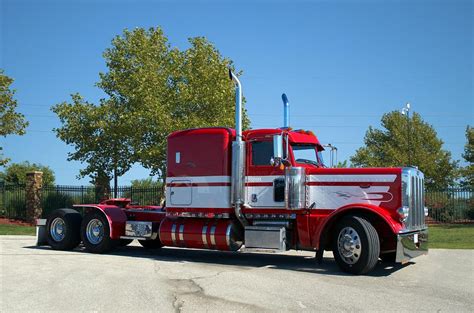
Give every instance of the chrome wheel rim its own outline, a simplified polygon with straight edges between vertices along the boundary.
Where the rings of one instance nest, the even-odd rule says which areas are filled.
[[[340,232],[338,236],[338,250],[339,254],[344,261],[348,264],[355,264],[359,259],[361,254],[362,248],[361,244],[360,237],[356,231],[356,230],[351,227],[344,227]]]
[[[92,244],[96,245],[100,243],[103,239],[104,235],[104,227],[102,222],[98,219],[93,219],[88,222],[88,223],[86,227],[86,236],[88,241]]]
[[[53,240],[57,242],[61,241],[65,238],[66,228],[65,222],[62,218],[58,217],[51,222],[50,230],[50,234]]]

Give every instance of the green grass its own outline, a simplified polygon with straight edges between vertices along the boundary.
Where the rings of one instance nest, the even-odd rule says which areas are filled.
[[[463,225],[429,225],[429,248],[456,249],[474,249],[474,224],[467,224]]]
[[[0,224],[0,235],[35,235],[36,231],[34,226],[22,226],[18,225]]]

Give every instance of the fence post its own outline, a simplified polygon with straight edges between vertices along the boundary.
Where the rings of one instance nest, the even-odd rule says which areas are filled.
[[[26,173],[26,186],[25,191],[26,195],[26,217],[28,222],[34,223],[36,219],[41,217],[42,213],[42,206],[41,202],[43,177],[43,172],[39,171],[34,171]]]
[[[5,216],[6,214],[5,197],[5,184],[2,180],[2,182],[0,182],[1,191],[1,195],[0,208],[1,210],[5,210]]]

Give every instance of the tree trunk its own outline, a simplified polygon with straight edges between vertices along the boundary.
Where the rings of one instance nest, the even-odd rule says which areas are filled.
[[[115,166],[114,171],[114,198],[117,198],[118,192],[117,187],[118,189],[118,180],[117,173],[117,169]]]

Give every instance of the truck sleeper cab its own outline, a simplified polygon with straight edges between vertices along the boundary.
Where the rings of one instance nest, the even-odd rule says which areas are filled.
[[[54,249],[74,249],[81,241],[88,252],[101,253],[109,251],[118,245],[126,245],[136,238],[144,248],[158,248],[165,246],[237,251],[243,246],[247,249],[268,249],[282,251],[293,249],[315,251],[317,260],[321,261],[324,250],[332,250],[337,263],[343,271],[355,274],[364,274],[372,270],[380,259],[389,261],[404,262],[428,252],[428,235],[425,220],[427,213],[424,203],[424,174],[414,167],[394,168],[326,168],[321,157],[322,146],[313,132],[290,129],[286,123],[284,128],[249,130],[242,132],[242,94],[239,79],[229,70],[229,75],[236,87],[236,129],[220,127],[193,129],[174,132],[168,136],[166,188],[166,206],[133,206],[128,199],[110,199],[97,204],[81,204],[72,209],[55,210],[46,220],[39,221],[38,244],[48,243]],[[288,121],[288,99],[284,95],[285,121]]]
[[[358,274],[370,271],[379,259],[402,262],[427,252],[427,237],[423,193],[423,174],[415,168],[394,168],[344,169],[326,168],[318,154],[323,148],[314,134],[302,130],[276,129],[250,130],[243,133],[245,145],[244,200],[241,211],[246,224],[242,225],[236,217],[232,202],[232,143],[235,137],[235,130],[227,128],[202,128],[175,132],[168,137],[168,169],[166,181],[166,207],[144,206],[133,206],[128,199],[112,199],[99,204],[77,206],[85,210],[84,218],[71,210],[53,214],[47,222],[48,244],[59,249],[72,249],[82,240],[87,250],[94,252],[105,252],[116,246],[137,238],[146,249],[167,246],[236,251],[244,245],[246,249],[269,249],[283,251],[294,249],[317,251],[332,250],[336,260],[343,270]],[[67,226],[78,235],[67,245],[61,244],[61,229]],[[59,217],[64,218],[61,226],[54,220]]]

